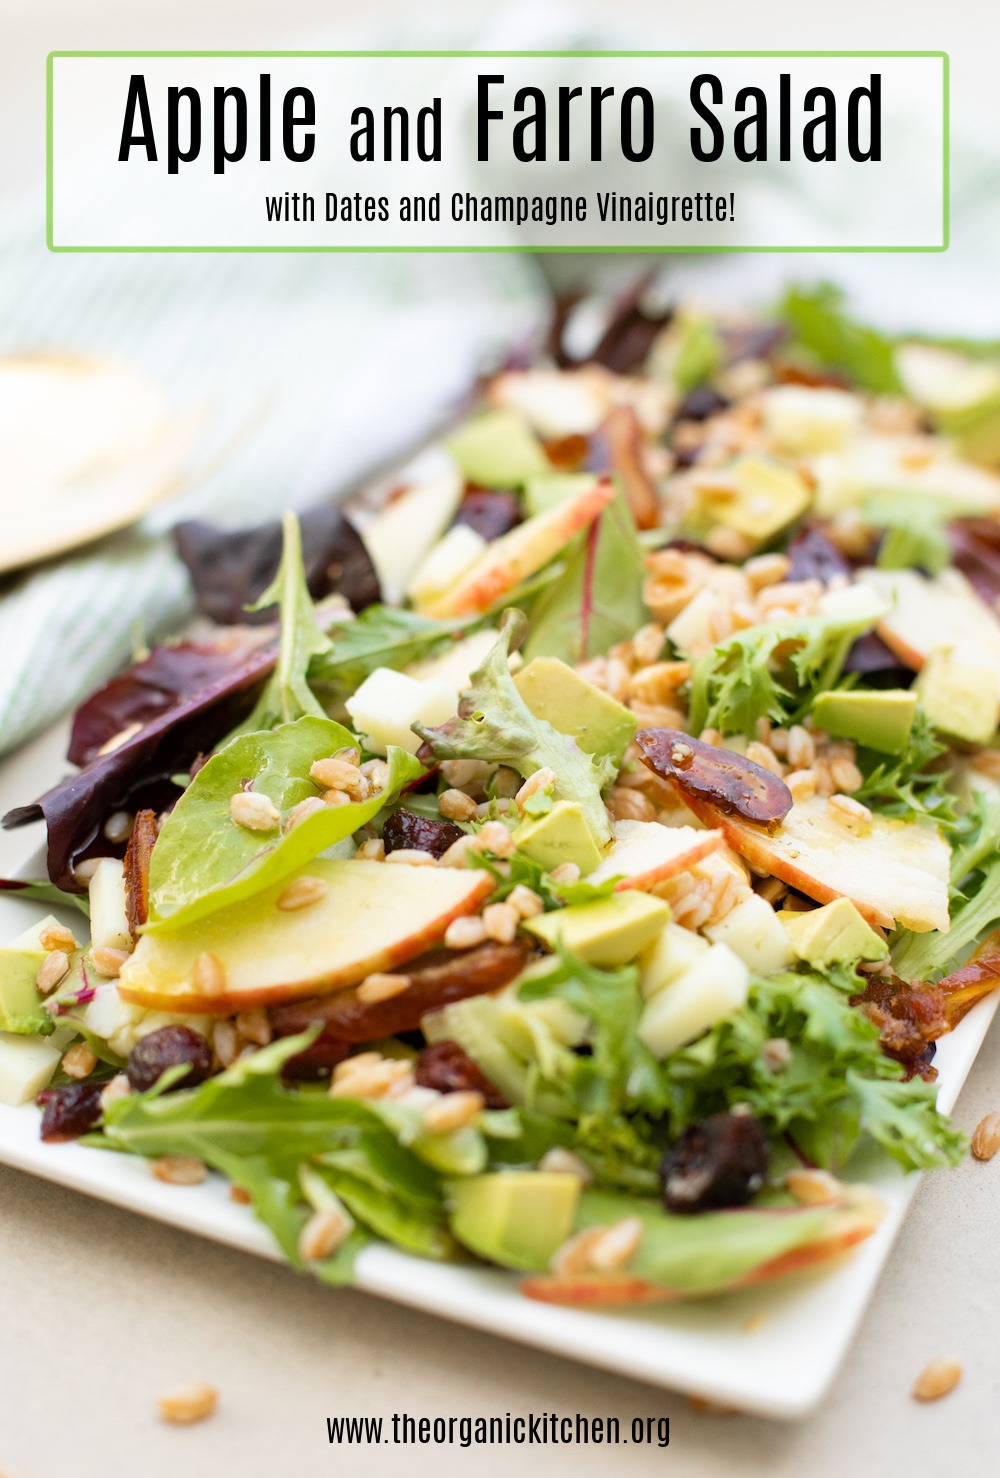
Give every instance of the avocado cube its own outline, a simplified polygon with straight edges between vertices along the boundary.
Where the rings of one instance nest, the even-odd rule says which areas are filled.
[[[594,485],[598,479],[593,473],[551,473],[547,475],[529,478],[524,489],[524,499],[529,516],[550,511],[572,495]]]
[[[504,1171],[467,1177],[450,1183],[451,1229],[456,1238],[477,1255],[503,1266],[525,1271],[545,1271],[554,1253],[572,1234],[582,1181],[570,1172]]]
[[[35,983],[38,972],[46,958],[45,951],[38,949],[8,947],[0,949],[0,1031],[26,1035],[32,1035],[51,1032],[53,1019],[43,1007],[42,1000]]]
[[[998,711],[997,676],[992,670],[955,659],[947,649],[932,652],[920,673],[916,685],[920,702],[931,724],[946,735],[973,744],[987,744],[997,729]]]
[[[525,921],[523,927],[553,950],[560,943],[589,963],[600,967],[615,968],[629,963],[653,940],[670,919],[670,909],[664,901],[636,889],[628,889],[596,902],[573,906],[536,916]]]
[[[487,411],[465,423],[446,442],[466,481],[490,488],[518,488],[531,478],[545,475],[553,470],[540,444],[523,417],[511,410]]]
[[[530,661],[514,678],[517,689],[530,711],[559,731],[572,737],[586,754],[607,754],[619,766],[638,727],[634,714],[556,657],[540,656]]]
[[[820,969],[837,962],[849,963],[858,960],[880,960],[888,955],[888,944],[867,922],[850,899],[842,897],[817,909],[806,912],[784,912],[779,916],[795,952],[800,959]]]
[[[813,707],[813,717],[818,726],[832,736],[851,739],[864,746],[885,753],[902,753],[908,744],[917,705],[917,694],[913,690],[894,689],[885,691],[862,690],[833,691],[820,694]]]
[[[697,502],[691,525],[693,533],[703,534],[718,526],[723,526],[743,535],[756,547],[768,544],[780,531],[805,513],[812,500],[812,495],[803,478],[794,470],[779,463],[747,455],[733,463],[713,480],[706,473],[706,480],[696,486]]]
[[[579,803],[562,800],[555,803],[549,812],[536,819],[524,822],[513,832],[513,839],[518,849],[545,870],[550,871],[564,863],[571,862],[576,864],[583,875],[593,871],[601,860],[601,855]]]

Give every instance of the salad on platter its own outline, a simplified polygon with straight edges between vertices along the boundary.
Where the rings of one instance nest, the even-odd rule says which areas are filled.
[[[357,1252],[376,1239],[419,1256],[510,1268],[528,1298],[583,1306],[696,1298],[758,1283],[836,1258],[876,1230],[883,1207],[858,1177],[859,1153],[884,1155],[907,1171],[954,1165],[965,1140],[936,1106],[935,1044],[1000,982],[1000,368],[977,348],[888,339],[849,320],[832,289],[796,290],[765,320],[619,304],[584,360],[568,358],[572,310],[542,358],[491,376],[472,414],[375,496],[237,533],[188,522],[175,532],[202,618],[192,631],[148,650],[84,702],[73,718],[69,776],[3,824],[46,821],[48,879],[1,886],[61,909],[0,949],[0,1102],[41,1106],[41,1136],[144,1157],[158,1180],[185,1186],[219,1175],[269,1229],[291,1263],[329,1282],[350,1281]]]

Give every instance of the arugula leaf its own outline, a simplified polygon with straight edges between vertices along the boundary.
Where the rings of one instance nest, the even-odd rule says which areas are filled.
[[[300,525],[295,513],[285,512],[283,519],[283,550],[280,564],[274,580],[249,610],[262,610],[278,602],[280,615],[280,647],[275,669],[249,717],[234,733],[239,734],[270,728],[281,722],[287,723],[307,714],[322,717],[324,712],[309,684],[308,671],[311,660],[329,650],[331,643],[318,624],[303,565]]]
[[[538,655],[556,656],[571,665],[606,652],[613,644],[629,639],[649,617],[641,595],[644,577],[644,554],[633,519],[620,491],[593,525],[573,542],[564,573],[541,594],[533,607],[529,634],[525,644],[526,661]]]
[[[929,768],[936,759],[946,752],[947,746],[938,740],[922,709],[918,708],[906,749],[899,756],[887,757],[880,752],[858,746],[855,758],[864,778],[856,797],[881,814],[904,819],[926,816],[945,826],[953,823],[956,812],[956,796],[947,788],[951,772]]]
[[[723,735],[742,734],[752,738],[758,717],[767,717],[781,725],[803,715],[816,695],[835,686],[855,637],[874,626],[877,614],[847,610],[843,613],[806,617],[791,621],[752,626],[722,641],[694,663],[690,689],[690,728],[694,734],[709,726],[718,729]],[[777,657],[780,648],[784,655],[779,664]]]
[[[503,865],[480,853],[469,852],[466,857],[467,866],[489,871],[496,881],[496,888],[490,899],[491,902],[504,901],[519,884],[529,887],[543,899],[546,912],[564,906],[594,902],[611,896],[620,880],[618,876],[610,877],[595,885],[582,878],[574,883],[556,883],[541,865],[517,851]]]
[[[279,1076],[282,1065],[313,1040],[316,1030],[272,1044],[193,1089],[164,1093],[164,1080],[148,1093],[134,1093],[107,1106],[102,1135],[89,1137],[89,1142],[149,1157],[172,1153],[198,1157],[248,1192],[258,1217],[269,1227],[286,1255],[297,1267],[302,1265],[298,1250],[299,1235],[311,1208],[303,1189],[304,1167],[319,1174],[366,1228],[425,1255],[442,1256],[451,1248],[444,1226],[439,1177],[402,1144],[376,1109],[355,1099],[332,1098],[322,1088],[284,1088]],[[315,1268],[329,1282],[348,1278],[353,1255],[368,1240],[362,1232],[335,1258]]]
[[[90,913],[89,895],[66,892],[53,883],[45,881],[0,878],[0,893],[7,892],[23,898],[65,907],[74,907],[88,917]]]
[[[778,308],[778,317],[789,323],[794,333],[793,347],[804,349],[812,361],[824,367],[842,372],[856,388],[879,394],[898,394],[902,388],[895,366],[893,340],[874,329],[857,323],[843,311],[844,295],[830,283],[822,283],[812,288],[792,287],[786,293]]]
[[[309,665],[309,683],[334,701],[352,693],[378,667],[398,669],[418,660],[438,655],[482,623],[483,617],[445,623],[432,620],[410,611],[375,604],[368,608],[355,619],[331,626],[329,633],[331,640],[326,650],[315,655]]]
[[[202,767],[165,821],[153,849],[150,866],[150,916],[147,933],[183,926],[269,887],[372,820],[383,807],[395,799],[403,787],[423,772],[417,758],[391,745],[388,752],[389,776],[386,789],[368,800],[317,810],[289,831],[252,831],[235,824],[230,813],[231,797],[245,787],[269,797],[282,814],[319,791],[308,773],[312,763],[356,742],[349,730],[329,719],[306,716],[272,730],[234,738]]]
[[[593,834],[600,847],[611,842],[611,830],[601,793],[613,777],[614,767],[609,758],[586,755],[574,741],[531,713],[513,682],[509,668],[509,648],[523,632],[527,621],[518,610],[505,612],[498,640],[471,678],[471,688],[461,696],[457,717],[437,729],[415,724],[414,729],[430,747],[435,759],[468,758],[509,765],[526,779],[541,767],[550,767],[557,776],[556,792],[563,798],[579,802]]]

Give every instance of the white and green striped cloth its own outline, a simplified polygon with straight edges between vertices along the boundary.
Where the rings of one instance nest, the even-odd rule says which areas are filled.
[[[0,584],[0,752],[9,751],[64,712],[127,659],[136,633],[157,637],[178,626],[191,606],[186,571],[173,554],[168,530],[181,518],[200,516],[240,527],[342,492],[418,443],[444,421],[483,370],[543,321],[547,294],[534,265],[528,258],[495,256],[49,255],[43,245],[39,214],[33,210],[0,234],[0,352],[63,347],[119,356],[137,364],[161,383],[177,409],[208,405],[211,441],[228,449],[214,470],[131,529]],[[0,540],[4,491],[0,467]]]

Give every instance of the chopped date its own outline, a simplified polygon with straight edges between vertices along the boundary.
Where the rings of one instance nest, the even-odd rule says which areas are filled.
[[[455,1001],[500,989],[521,971],[531,950],[527,942],[517,940],[510,944],[488,943],[463,952],[435,950],[404,967],[411,984],[406,990],[385,1000],[366,1003],[359,1001],[355,989],[270,1008],[270,1020],[277,1036],[293,1035],[318,1022],[324,1026],[324,1034],[313,1047],[325,1040],[359,1044],[417,1029],[426,1013]]]
[[[351,1054],[351,1044],[344,1041],[329,1027],[324,1027],[319,1036],[305,1050],[286,1060],[282,1068],[282,1077],[299,1081],[315,1081],[327,1078],[334,1067]]]
[[[167,1091],[193,1087],[208,1079],[212,1069],[212,1053],[207,1041],[200,1033],[182,1025],[167,1025],[140,1038],[129,1054],[126,1071],[131,1087],[137,1091],[144,1091],[153,1087],[168,1068],[185,1065],[187,1070]]]
[[[762,1124],[750,1114],[728,1112],[715,1115],[689,1126],[662,1159],[660,1173],[664,1203],[668,1211],[685,1214],[745,1205],[763,1186],[769,1160],[769,1145]]]
[[[781,822],[793,804],[792,794],[781,779],[738,753],[702,742],[676,729],[642,729],[635,735],[635,742],[648,766],[663,779],[671,782],[683,797],[710,802],[718,810],[773,829]]]
[[[417,1084],[444,1093],[472,1090],[482,1093],[488,1109],[502,1109],[508,1106],[501,1092],[484,1076],[478,1065],[456,1041],[445,1039],[422,1049],[417,1057],[415,1076]]]
[[[465,834],[461,828],[452,822],[428,818],[400,807],[391,813],[385,822],[382,835],[386,852],[405,849],[414,849],[427,852],[437,858],[441,858],[451,845]]]
[[[645,468],[643,457],[643,437],[641,425],[634,410],[628,406],[619,406],[612,410],[593,435],[588,466],[603,475],[610,473],[617,474],[629,510],[638,528],[647,529],[655,527],[659,520],[659,500],[656,488]]]
[[[944,997],[944,1008],[949,1030],[953,1029],[976,1004],[1000,985],[1000,934],[993,934],[987,937],[966,964],[940,981],[936,988]]]
[[[94,1127],[100,1119],[102,1110],[101,1105],[100,1088],[82,1081],[52,1090],[45,1095],[41,1129],[41,1140],[48,1142],[60,1142],[78,1138]]]
[[[126,850],[124,868],[128,924],[133,937],[137,937],[139,928],[148,921],[150,857],[158,835],[157,815],[152,809],[144,808],[137,811]]]
[[[455,525],[461,524],[470,527],[488,542],[505,534],[522,521],[521,503],[515,493],[503,490],[492,490],[472,487],[464,496],[453,521]]]

